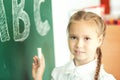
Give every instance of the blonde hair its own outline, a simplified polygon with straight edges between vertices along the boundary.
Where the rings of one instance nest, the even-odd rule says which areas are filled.
[[[79,11],[75,13],[71,16],[71,17],[69,21],[68,28],[67,26],[67,30],[69,33],[70,25],[75,21],[80,21],[81,20],[93,22],[97,25],[98,35],[102,35],[104,40],[105,35],[106,27],[106,26],[104,22],[101,17],[96,14],[91,12]],[[97,63],[96,72],[94,78],[94,80],[98,80],[99,76],[100,69],[101,65],[101,61],[102,55],[101,49],[99,46],[96,51],[97,55]]]

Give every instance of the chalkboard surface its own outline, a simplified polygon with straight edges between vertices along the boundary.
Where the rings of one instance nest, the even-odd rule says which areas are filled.
[[[54,53],[53,36],[52,17],[51,0],[0,0],[0,80],[33,80],[32,77],[32,65],[33,59],[32,59],[34,55],[37,55],[37,48],[42,48],[43,55],[45,56],[46,66],[45,73],[43,79],[44,80],[50,80],[51,74],[51,72],[54,67]]]

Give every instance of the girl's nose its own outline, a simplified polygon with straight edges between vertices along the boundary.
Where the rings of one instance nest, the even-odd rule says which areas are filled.
[[[76,44],[76,47],[79,48],[83,47],[83,40],[81,39],[79,39]]]

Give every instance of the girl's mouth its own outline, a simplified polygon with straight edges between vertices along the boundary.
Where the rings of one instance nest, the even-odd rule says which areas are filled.
[[[84,51],[76,50],[75,49],[75,54],[79,54],[86,53]]]

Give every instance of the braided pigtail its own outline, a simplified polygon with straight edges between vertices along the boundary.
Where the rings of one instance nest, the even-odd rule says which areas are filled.
[[[96,72],[94,78],[94,80],[98,80],[100,71],[101,64],[102,60],[101,62],[102,56],[101,48],[97,48],[97,55],[98,55],[97,59],[97,63]]]

